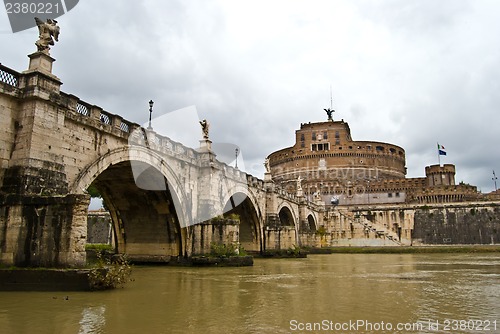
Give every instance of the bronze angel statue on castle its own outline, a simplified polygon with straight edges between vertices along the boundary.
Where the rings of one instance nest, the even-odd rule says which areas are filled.
[[[50,46],[55,44],[53,40],[58,41],[60,31],[60,27],[57,25],[57,21],[53,19],[47,19],[46,22],[43,21],[37,17],[34,18],[38,27],[39,33],[39,39],[34,43],[37,47],[39,52],[43,52],[49,55]]]

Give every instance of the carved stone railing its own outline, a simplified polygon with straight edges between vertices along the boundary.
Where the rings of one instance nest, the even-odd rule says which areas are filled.
[[[137,124],[123,119],[121,116],[110,113],[97,106],[93,105],[81,100],[76,96],[61,92],[61,95],[66,102],[69,114],[77,120],[81,120],[88,119],[90,124],[94,126],[102,126],[104,130],[109,129],[109,131],[123,137],[128,136],[129,143],[147,147],[158,152],[174,158],[178,158],[194,165],[198,164],[199,152],[195,149],[186,146],[167,137],[141,127]],[[241,182],[257,188],[264,188],[264,183],[263,181],[240,170],[215,159],[213,167],[223,170],[226,176],[233,180]],[[283,192],[282,194],[294,199],[293,195]]]
[[[94,106],[81,100],[77,97],[72,95],[67,95],[64,93],[60,93],[63,95],[74,101],[73,103],[69,102],[69,109],[74,111],[79,114],[85,117],[94,118],[99,120],[99,122],[105,125],[113,126],[120,130],[124,133],[129,133],[133,123],[125,120],[119,115],[112,114],[108,112],[101,109],[100,107]]]
[[[0,64],[0,82],[2,82],[12,86],[17,87],[19,83],[19,81],[20,73],[17,72],[11,69]]]

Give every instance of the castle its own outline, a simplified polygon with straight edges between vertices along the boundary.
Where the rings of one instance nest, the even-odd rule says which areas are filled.
[[[295,145],[272,153],[268,156],[270,170],[273,181],[292,193],[296,193],[299,187],[310,201],[320,201],[330,204],[349,205],[400,204],[404,203],[419,204],[477,201],[482,197],[475,186],[455,183],[455,168],[454,164],[432,165],[425,168],[426,177],[406,178],[406,162],[404,149],[393,144],[373,141],[354,141],[348,123],[343,120],[335,122],[330,116],[327,122],[301,124],[300,129],[295,132]]]

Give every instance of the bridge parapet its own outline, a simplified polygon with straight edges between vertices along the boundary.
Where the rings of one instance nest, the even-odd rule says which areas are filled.
[[[279,186],[275,186],[275,191],[280,197],[285,198],[296,203],[301,202],[303,199],[303,197],[296,196],[296,195],[287,191],[283,188]]]
[[[122,138],[127,138],[132,129],[140,127],[138,124],[125,120],[122,116],[105,111],[100,106],[93,105],[81,100],[76,96],[62,92],[60,92],[62,103],[66,109],[66,117],[80,122]]]
[[[21,91],[19,88],[19,82],[21,74],[1,64],[0,65],[0,92],[8,95],[18,97]]]
[[[0,63],[0,82],[2,82],[6,84],[14,87],[18,87],[19,83],[20,73],[9,68],[5,66]]]
[[[259,189],[264,190],[264,181],[256,177],[249,174],[246,174],[246,177],[248,185]]]

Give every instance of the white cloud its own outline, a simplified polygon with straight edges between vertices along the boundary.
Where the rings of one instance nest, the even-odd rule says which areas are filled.
[[[438,140],[449,149],[445,162],[457,164],[457,179],[480,186],[483,191],[492,191],[491,170],[500,170],[498,143],[500,72],[497,65],[500,59],[500,44],[498,40],[500,3],[493,1],[442,0],[326,1],[285,0],[138,1],[124,4],[113,1],[86,0],[58,20],[61,27],[61,39],[51,52],[55,58],[54,71],[63,81],[63,90],[140,124],[148,121],[148,100],[155,100],[155,110],[166,112],[194,105],[201,117],[210,120],[212,140],[237,144],[245,154],[247,168],[253,173],[263,173],[262,160],[273,151],[293,144],[295,130],[304,122],[326,120],[323,109],[330,106],[330,85],[333,89],[335,117],[349,122],[354,139],[391,142],[406,149],[409,176],[423,176],[425,166],[437,162],[435,147]],[[35,28],[18,34],[0,33],[3,64],[20,71],[27,67],[26,54],[33,52],[37,33]],[[0,17],[0,30],[9,29],[6,15]]]

